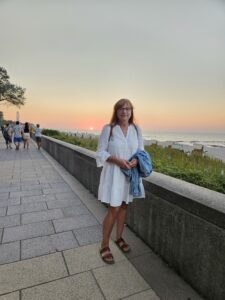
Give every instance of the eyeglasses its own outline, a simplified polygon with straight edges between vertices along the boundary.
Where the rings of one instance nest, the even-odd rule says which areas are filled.
[[[119,112],[123,112],[124,111],[129,112],[133,109],[129,108],[124,108],[122,107],[118,109]]]

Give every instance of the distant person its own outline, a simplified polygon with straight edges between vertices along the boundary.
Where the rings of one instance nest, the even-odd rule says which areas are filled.
[[[105,263],[112,264],[115,262],[109,246],[109,242],[112,230],[115,223],[117,224],[116,237],[115,243],[123,253],[127,253],[131,250],[129,244],[124,240],[122,236],[128,208],[128,204],[133,201],[134,195],[131,191],[131,184],[125,175],[121,170],[130,171],[140,165],[138,154],[144,152],[143,137],[140,129],[134,122],[133,104],[127,99],[121,99],[114,105],[114,109],[110,124],[103,127],[99,140],[96,156],[97,166],[99,167],[103,166],[98,192],[98,199],[102,202],[108,204],[108,209],[105,217],[103,221],[103,233],[100,251],[100,256]],[[136,181],[139,189],[137,198],[141,198],[145,197],[144,188],[140,177],[140,181]]]
[[[30,123],[26,122],[23,129],[23,136],[24,148],[28,148],[27,149],[29,148],[30,134],[30,129],[29,124]]]
[[[8,149],[12,149],[12,145],[11,147],[12,141],[12,130],[8,122],[3,128],[3,136],[5,140],[7,150]]]
[[[41,129],[39,124],[37,124],[35,130],[35,137],[38,149],[39,150],[40,150],[41,144]]]
[[[14,143],[16,147],[16,150],[19,150],[20,146],[20,144],[22,141],[22,135],[23,131],[21,126],[19,122],[20,121],[16,121],[16,124],[13,129],[14,135]]]

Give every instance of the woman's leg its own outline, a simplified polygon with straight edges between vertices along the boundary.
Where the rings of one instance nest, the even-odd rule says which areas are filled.
[[[116,236],[116,240],[120,239],[122,237],[123,229],[124,231],[124,226],[126,218],[128,206],[126,203],[123,203],[120,208],[117,216],[117,227]]]
[[[110,206],[107,211],[107,213],[103,221],[103,237],[101,245],[102,248],[110,246],[109,245],[109,241],[112,230],[118,215],[118,213],[120,209],[120,207],[112,207]]]
[[[9,143],[9,148],[12,149],[12,138],[10,136]]]

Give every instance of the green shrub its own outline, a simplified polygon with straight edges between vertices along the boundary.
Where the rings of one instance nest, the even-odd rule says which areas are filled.
[[[225,177],[224,175],[225,165],[222,161],[205,156],[200,156],[194,152],[189,156],[182,151],[176,149],[166,148],[159,147],[154,145],[145,147],[146,151],[150,153],[153,162],[154,170],[161,173],[184,180],[188,182],[208,188],[225,194]]]

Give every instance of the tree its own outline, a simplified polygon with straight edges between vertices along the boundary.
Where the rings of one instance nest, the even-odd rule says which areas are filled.
[[[25,89],[21,87],[11,83],[9,80],[9,76],[7,73],[6,69],[5,69],[2,67],[0,67],[0,102],[5,101],[9,103],[17,106],[24,105],[25,103],[25,96],[24,98]]]

